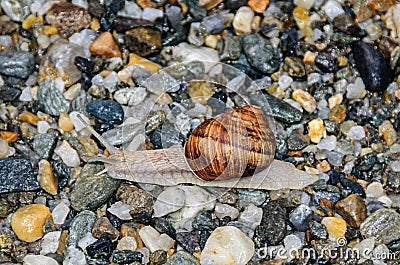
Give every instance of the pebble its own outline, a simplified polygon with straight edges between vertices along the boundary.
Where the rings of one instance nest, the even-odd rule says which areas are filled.
[[[52,156],[57,144],[57,139],[56,135],[52,134],[38,134],[34,136],[34,139],[32,145],[33,150],[38,154],[40,158],[44,159],[48,159]]]
[[[330,135],[326,137],[322,139],[321,139],[317,146],[319,150],[324,150],[331,151],[335,149],[336,147],[337,142],[337,138],[333,135]]]
[[[128,66],[138,65],[143,67],[144,68],[153,72],[157,72],[161,67],[160,65],[153,62],[136,54],[132,53],[130,53],[129,56]]]
[[[246,56],[249,63],[258,70],[265,74],[270,74],[274,72],[278,68],[279,64],[279,55],[276,49],[272,45],[269,39],[263,37],[259,34],[248,34],[243,36],[241,40],[243,50]]]
[[[379,134],[382,135],[383,138],[388,146],[389,146],[393,145],[396,141],[397,139],[397,135],[396,131],[390,121],[386,120],[382,122],[382,123],[379,127]]]
[[[257,246],[265,246],[265,244],[270,245],[276,245],[280,243],[284,238],[286,234],[287,230],[286,217],[286,209],[282,207],[276,202],[269,202],[264,209],[263,214],[263,218],[260,226],[256,229],[254,237],[254,241],[259,242]]]
[[[112,248],[112,244],[111,240],[107,237],[103,237],[86,247],[86,251],[88,255],[92,258],[96,259],[100,259],[102,258],[107,259],[111,256]]]
[[[315,61],[315,65],[322,71],[326,73],[333,73],[337,71],[338,69],[338,58],[328,53],[320,53],[316,56]]]
[[[135,185],[124,183],[122,183],[118,189],[116,193],[116,198],[120,200],[124,203],[130,205],[134,209],[129,213],[144,212],[148,214],[151,215],[155,199],[150,193],[135,186]]]
[[[34,71],[35,65],[35,61],[34,57],[31,53],[22,51],[4,51],[0,53],[0,73],[4,75],[9,76],[25,79]]]
[[[256,227],[260,225],[262,219],[263,213],[262,208],[257,207],[253,204],[248,204],[245,208],[240,214],[238,220],[240,222],[246,225],[252,229],[254,230]]]
[[[180,209],[184,206],[185,202],[185,192],[179,188],[177,187],[167,187],[157,198],[157,199],[153,207],[154,213],[153,212],[153,217],[161,217],[173,212],[174,212]]]
[[[349,196],[343,199],[336,203],[335,207],[337,212],[338,212],[350,226],[358,228],[365,219],[367,215],[367,211],[365,203],[361,196],[360,196],[356,194],[350,194]]]
[[[150,251],[151,252],[153,252],[157,250],[163,250],[168,251],[174,244],[174,240],[171,238],[166,234],[161,234],[151,226],[145,226],[139,230],[139,233],[140,237],[143,241],[146,246]]]
[[[39,119],[36,115],[30,112],[26,111],[22,113],[19,116],[20,121],[25,122],[27,122],[32,125],[37,126]]]
[[[131,220],[132,218],[129,212],[135,209],[131,206],[120,201],[118,201],[110,206],[107,210],[109,212],[117,217],[122,220]]]
[[[322,8],[322,9],[326,14],[329,18],[330,20],[334,20],[337,16],[342,14],[345,13],[345,12],[341,6],[340,3],[335,0],[330,0],[325,3],[325,4]]]
[[[251,33],[251,21],[253,20],[254,16],[254,12],[251,8],[246,6],[241,6],[237,11],[233,20],[232,25],[237,35],[241,35],[249,33]]]
[[[289,219],[292,224],[296,230],[301,232],[305,232],[309,226],[309,224],[312,219],[314,213],[312,209],[308,206],[303,204],[301,204],[292,211],[289,216]]]
[[[208,72],[219,60],[219,56],[217,51],[213,49],[205,47],[197,47],[184,42],[172,48],[173,58],[181,62],[186,63],[194,61],[204,61],[204,72]]]
[[[390,164],[391,169],[395,172],[400,172],[400,161],[392,161]]]
[[[326,228],[330,240],[336,241],[341,238],[345,238],[344,237],[347,231],[346,222],[343,218],[337,217],[324,217],[321,222]]]
[[[355,61],[357,66],[359,70],[363,81],[367,90],[373,92],[380,92],[384,91],[393,80],[394,73],[390,66],[389,62],[387,61],[379,51],[373,48],[366,43],[361,41],[360,41],[353,44],[353,52]]]
[[[225,28],[224,23],[225,25],[226,19],[220,14],[214,14],[216,15],[211,15],[204,18],[203,17],[202,23],[206,30],[208,34],[217,34],[221,33],[224,29]]]
[[[269,0],[249,0],[247,4],[254,12],[260,13],[264,13],[266,10],[269,4]]]
[[[62,144],[55,148],[54,153],[58,155],[67,166],[72,167],[78,167],[80,164],[80,159],[78,154],[76,150],[71,147],[69,143],[65,140],[62,143]]]
[[[54,259],[50,257],[42,255],[37,255],[27,254],[23,259],[24,265],[58,265],[58,262]]]
[[[286,236],[283,241],[285,248],[289,253],[297,250],[301,249],[303,245],[302,241],[297,235],[293,234]],[[289,258],[290,260],[290,257]]]
[[[215,229],[208,238],[203,250],[201,254],[200,261],[201,264],[247,264],[253,256],[255,252],[254,242],[248,237],[239,229],[235,227],[231,226],[223,226]]]
[[[42,255],[46,255],[52,253],[56,253],[57,250],[59,246],[59,242],[61,234],[61,231],[52,231],[54,232],[50,232],[44,235],[42,239],[41,246],[40,254]]]
[[[86,251],[87,246],[91,245],[92,244],[97,241],[97,237],[96,239],[92,234],[93,233],[88,232],[79,240],[77,245],[84,251]]]
[[[9,150],[9,146],[6,140],[0,139],[0,158],[4,158],[8,156]]]
[[[69,232],[66,243],[68,247],[75,247],[81,239],[85,237],[88,233],[91,233],[91,230],[94,223],[97,219],[97,215],[92,212],[87,210],[84,210],[75,216],[70,224]]]
[[[101,218],[97,219],[93,225],[92,230],[92,234],[95,238],[100,239],[100,238],[105,236],[112,240],[114,240],[118,238],[119,234],[118,230],[111,224],[110,220],[106,217],[99,217]]]
[[[35,178],[33,170],[32,165],[29,160],[22,158],[5,158],[0,160],[0,193],[5,193],[19,191],[34,191],[40,189],[40,185]]]
[[[333,107],[329,113],[328,117],[330,121],[332,121],[340,123],[344,122],[347,116],[346,113],[347,110],[345,106],[341,105],[337,105]]]
[[[383,185],[379,182],[373,182],[369,184],[366,189],[366,193],[367,197],[371,197],[377,199],[382,196],[384,196],[384,192]]]
[[[60,202],[53,210],[51,214],[53,219],[53,223],[56,224],[60,225],[64,224],[65,221],[70,211],[69,207],[64,202]]]
[[[74,129],[74,125],[71,120],[68,114],[63,112],[61,112],[59,117],[58,124],[59,128],[65,132],[69,132],[73,130]]]
[[[361,140],[366,137],[366,134],[364,128],[361,126],[353,126],[349,131],[347,134],[347,139],[354,140]]]
[[[200,265],[200,263],[198,259],[197,259],[192,255],[185,251],[181,251],[178,251],[168,258],[165,264],[166,265]]]
[[[400,224],[400,214],[393,209],[382,208],[374,212],[365,219],[360,228],[361,235],[365,238],[375,237],[377,244],[387,244],[396,240],[400,239],[400,233],[397,228]]]
[[[347,87],[347,93],[346,95],[348,99],[359,99],[364,98],[367,93],[366,89],[365,91],[365,86],[362,78],[357,77],[354,84],[349,84]]]
[[[158,30],[146,27],[139,27],[126,31],[124,37],[125,43],[130,51],[141,56],[147,56],[156,53],[160,52],[162,46],[161,41],[161,35]]]
[[[46,121],[39,121],[37,127],[38,132],[39,134],[43,134],[47,133],[47,132],[51,127],[51,125]]]
[[[70,37],[73,33],[78,32],[82,29],[89,27],[91,17],[87,11],[87,10],[83,8],[68,2],[61,2],[53,5],[46,15],[46,22],[57,27],[59,32],[62,37],[66,38]]]
[[[292,98],[299,103],[303,108],[305,110],[310,113],[314,112],[315,111],[317,106],[316,103],[315,99],[307,92],[302,90],[295,90],[292,94]]]
[[[267,195],[264,191],[260,190],[237,189],[238,194],[239,206],[241,208],[246,206],[250,204],[254,204],[256,206],[261,206],[265,201],[267,197]]]
[[[236,219],[239,215],[239,210],[236,208],[227,204],[220,203],[216,203],[215,207],[214,212],[217,218],[222,219],[226,216],[230,217],[232,221],[233,220]]]
[[[65,259],[64,257],[63,265],[86,265],[86,259],[85,255],[82,251],[77,248],[73,246],[71,246],[66,249]]]
[[[56,195],[58,192],[58,182],[53,173],[51,165],[47,160],[40,160],[38,166],[39,166],[38,175],[38,181],[42,188],[43,189],[47,192],[52,195]]]
[[[93,164],[87,163],[83,168],[78,178],[72,191],[70,196],[71,202],[71,206],[76,210],[80,211],[88,209],[95,209],[100,206],[104,203],[108,201],[109,199],[119,186],[120,182],[119,180],[113,179],[106,174],[96,175],[104,169],[104,166],[100,165]]]
[[[156,251],[150,254],[149,261],[150,259],[150,264],[155,265],[160,265],[165,263],[167,259],[167,252],[163,250],[156,250]]]
[[[134,262],[138,262],[140,265],[142,260],[142,255],[140,252],[136,252],[131,250],[124,250],[122,251],[118,251],[113,254],[113,262],[114,262],[118,264],[137,264]]]
[[[49,210],[45,205],[39,204],[31,204],[26,206],[21,207],[12,214],[11,221],[11,226],[14,232],[19,239],[25,242],[33,242],[43,237],[43,227],[46,221],[50,216],[51,214]]]
[[[326,129],[324,125],[324,123],[322,119],[317,118],[312,120],[308,123],[309,133],[310,140],[314,143],[318,143],[320,142],[322,138],[326,137]]]
[[[94,40],[90,46],[90,52],[94,55],[103,55],[109,58],[118,57],[122,57],[122,54],[113,36],[110,32],[104,32]]]
[[[86,107],[86,111],[90,114],[103,121],[108,122],[112,124],[121,124],[123,121],[124,117],[124,113],[122,107],[116,102],[112,100],[96,100],[89,102],[87,106]]]
[[[47,80],[42,82],[41,82],[39,87],[38,94],[38,103],[41,109],[46,113],[55,116],[59,116],[61,112],[68,112],[70,108],[70,102],[64,98],[62,94],[59,89],[57,89],[55,82],[52,80]]]
[[[137,242],[135,238],[130,236],[127,236],[123,237],[119,240],[116,248],[121,251],[125,250],[129,250],[134,251],[137,249]]]

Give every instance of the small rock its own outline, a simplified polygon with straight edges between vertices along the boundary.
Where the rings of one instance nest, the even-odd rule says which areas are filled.
[[[359,77],[357,77],[354,84],[349,84],[347,87],[347,93],[346,95],[348,99],[359,99],[364,98],[367,93],[366,89],[365,91],[365,86],[363,81],[364,80]]]
[[[341,4],[335,0],[328,0],[322,8],[323,10],[330,19],[330,20],[334,20],[334,18],[341,14],[345,13],[345,12],[341,6]]]
[[[324,72],[329,73],[333,73],[337,71],[338,69],[338,58],[328,53],[319,53],[316,58],[315,60],[315,64],[318,68]]]
[[[139,262],[140,265],[141,263],[143,256],[140,252],[129,250],[124,250],[120,251],[114,252],[113,257],[113,262],[114,262],[118,264],[137,264],[134,262]]]
[[[70,224],[69,230],[69,234],[67,238],[67,246],[71,247],[75,247],[82,238],[84,238],[87,233],[91,233],[91,230],[94,223],[97,219],[97,215],[92,212],[87,210],[85,210],[76,215]]]
[[[144,243],[148,249],[152,252],[156,251],[157,250],[163,250],[168,251],[174,244],[174,240],[171,238],[166,234],[161,234],[151,226],[145,226],[139,230],[139,234]]]
[[[317,146],[319,148],[317,149],[331,151],[335,149],[336,147],[337,140],[335,136],[333,135],[329,135],[320,141]]]
[[[111,239],[112,240],[114,240],[118,238],[119,234],[118,230],[111,224],[110,220],[106,217],[99,217],[93,225],[92,231],[92,235],[96,238],[100,239],[101,237],[105,236]]]
[[[204,62],[204,72],[207,73],[219,60],[218,52],[214,49],[209,48],[205,47],[197,47],[184,42],[174,46],[172,51],[173,55],[173,58],[181,62],[187,63],[194,61],[200,61]]]
[[[131,220],[132,218],[129,212],[135,209],[131,206],[122,202],[119,201],[115,203],[108,208],[107,211],[116,216],[120,219],[123,220]]]
[[[318,118],[312,120],[308,123],[309,131],[309,136],[311,141],[315,143],[318,143],[322,140],[320,139],[326,136],[326,131],[323,120],[322,120]]]
[[[176,240],[179,245],[183,247],[182,248],[190,253],[198,252],[201,250],[200,243],[201,238],[200,237],[200,233],[197,231],[193,231],[191,232],[180,232],[176,234]],[[206,242],[201,242],[204,243]]]
[[[111,240],[107,237],[103,237],[91,244],[92,245],[87,246],[86,251],[89,256],[96,259],[103,258],[108,258],[111,256],[113,247],[112,244]]]
[[[35,61],[34,57],[31,53],[22,51],[4,51],[0,53],[0,73],[5,75],[24,79],[28,77],[34,70],[35,66]]]
[[[335,241],[336,241],[341,238],[344,238],[345,235],[347,230],[346,223],[347,222],[343,219],[338,217],[324,217],[321,222],[326,228],[329,235],[329,239]]]
[[[112,196],[119,185],[121,181],[111,178],[106,174],[96,175],[100,172],[105,168],[101,165],[91,164],[86,164],[83,168],[75,184],[74,188],[71,193],[71,204],[74,209],[80,211],[87,209],[95,209],[107,201]]]
[[[355,61],[367,90],[373,92],[380,92],[384,91],[393,80],[394,74],[392,69],[389,63],[378,50],[376,50],[366,43],[362,41],[353,43],[353,52]]]
[[[322,239],[327,239],[328,237],[327,230],[326,232],[326,227],[322,224],[316,221],[312,221],[310,224],[310,231],[311,235],[313,238]]]
[[[358,25],[351,16],[346,13],[342,13],[334,18],[333,21],[333,25],[335,26],[343,32],[347,34],[349,34],[353,36],[359,36],[361,31],[360,27]]]
[[[7,144],[14,142],[18,140],[18,134],[14,132],[6,131],[0,131],[0,139],[5,140]]]
[[[59,128],[65,132],[69,132],[73,130],[74,129],[74,125],[71,120],[68,114],[63,112],[61,112],[60,115],[58,122],[58,124]]]
[[[293,234],[286,236],[283,241],[285,248],[288,251],[293,251],[301,249],[301,248],[303,245],[302,241],[297,235]]]
[[[255,252],[254,242],[248,237],[239,229],[235,227],[229,226],[223,226],[215,229],[211,234],[207,241],[201,254],[200,260],[201,264],[247,264],[253,256]]]
[[[80,164],[80,159],[78,154],[76,150],[71,147],[69,143],[65,140],[64,139],[63,143],[56,148],[55,148],[54,152],[58,155],[67,166],[72,167],[78,167]]]
[[[226,20],[223,15],[219,14],[215,14],[213,15],[208,16],[204,18],[203,17],[202,23],[204,26],[208,34],[217,34],[221,33],[224,29]]]
[[[257,207],[253,204],[250,204],[245,207],[244,211],[240,213],[238,220],[240,222],[245,224],[251,228],[251,229],[255,229],[256,227],[260,225],[262,219],[263,213],[262,208]]]
[[[292,93],[292,97],[295,101],[299,102],[303,109],[310,113],[314,112],[316,109],[316,102],[314,98],[308,92],[301,90],[296,90]]]
[[[65,99],[53,80],[47,80],[40,83],[38,93],[38,103],[42,110],[46,113],[55,116],[59,116],[61,112],[68,112],[70,107],[70,102]]]
[[[29,160],[22,158],[4,158],[0,160],[0,193],[6,193],[18,191],[34,191],[40,189],[40,186],[36,179],[34,175],[32,166]]]
[[[200,263],[198,259],[197,259],[192,255],[184,251],[178,251],[168,258],[165,264],[166,265],[200,265]]]
[[[330,121],[339,122],[337,123],[342,123],[346,118],[346,112],[347,110],[345,106],[341,105],[335,105],[331,110],[328,117]]]
[[[154,202],[154,197],[148,192],[141,189],[132,184],[122,183],[118,189],[116,193],[116,198],[124,203],[134,207],[130,214],[138,212],[143,211],[148,214],[152,214]]]
[[[362,236],[366,238],[375,237],[377,244],[387,244],[396,240],[400,239],[400,230],[396,228],[400,227],[400,214],[392,209],[383,208],[376,211],[366,218],[360,226],[360,231]]]
[[[152,253],[151,253],[149,258],[150,260],[150,265],[159,265],[164,264],[167,260],[167,252],[163,250],[157,250]]]
[[[229,216],[231,219],[232,220],[236,219],[239,215],[239,210],[234,207],[227,204],[217,203],[216,203],[215,207],[214,212],[217,218],[222,219],[226,216]]]
[[[40,158],[45,159],[50,159],[56,147],[57,143],[57,139],[56,135],[52,134],[36,134],[34,138],[32,145],[34,151],[38,154]]]
[[[112,100],[96,100],[89,102],[89,103],[86,107],[87,112],[92,115],[101,120],[112,124],[121,124],[123,121],[124,117],[124,113],[122,107],[116,102]]]
[[[254,12],[251,8],[246,6],[241,6],[237,11],[233,20],[232,24],[236,34],[238,35],[242,35],[247,33],[251,33],[251,23],[254,17]]]
[[[38,166],[39,164],[38,177],[38,181],[43,189],[47,192],[52,195],[56,195],[58,193],[57,188],[58,190],[58,185],[57,180],[54,175],[52,169],[51,164],[46,160],[40,160]]]
[[[265,246],[265,244],[272,245],[276,245],[280,243],[284,238],[286,234],[287,229],[286,218],[286,212],[285,208],[282,208],[278,203],[274,202],[269,202],[266,206],[263,213],[263,218],[260,227],[256,228],[255,235],[255,240],[259,241],[258,246]]]
[[[373,182],[369,184],[366,189],[366,193],[367,197],[369,197],[377,199],[382,196],[384,196],[384,192],[383,185],[379,182]]]
[[[36,115],[30,112],[26,111],[22,113],[19,116],[20,121],[25,122],[27,122],[32,125],[37,126],[39,119]]]
[[[301,204],[290,213],[289,218],[290,221],[293,225],[297,231],[304,232],[306,231],[309,225],[309,223],[312,219],[314,213],[310,207],[306,205],[302,204]]]
[[[121,251],[125,250],[129,250],[134,251],[137,249],[137,242],[135,238],[130,236],[125,236],[119,240],[116,248]]]
[[[53,258],[42,255],[37,255],[27,254],[23,259],[24,265],[58,265],[58,262],[54,259]]]
[[[379,134],[382,135],[383,138],[388,146],[389,146],[393,145],[396,141],[397,137],[397,133],[390,121],[386,120],[382,122],[382,123],[379,127]]]
[[[79,249],[73,246],[71,246],[66,249],[65,259],[64,257],[63,265],[86,265],[86,258],[84,253]]]
[[[46,255],[52,253],[56,253],[57,250],[59,246],[59,242],[61,234],[61,231],[53,231],[55,232],[50,232],[44,235],[44,236],[42,239],[41,245],[41,249],[40,254],[42,255]]]
[[[94,55],[98,55],[102,56],[103,55],[109,58],[118,57],[122,57],[122,54],[114,38],[110,32],[103,32],[101,35],[96,38],[90,46],[90,52]]]
[[[154,211],[153,217],[161,217],[173,212],[174,212],[180,209],[184,206],[185,202],[185,192],[177,187],[167,187],[157,198],[157,199],[153,207]]]
[[[53,5],[46,15],[46,21],[50,24],[56,26],[58,30],[62,37],[66,38],[70,37],[73,33],[78,32],[82,29],[86,28],[90,25],[91,17],[87,11],[83,8],[73,4],[69,2],[61,2]]]
[[[366,206],[364,201],[360,196],[355,194],[352,194],[347,197],[339,201],[335,206],[336,210],[346,221],[350,226],[355,227],[359,227],[366,217],[367,215],[367,211]]]
[[[361,126],[353,126],[349,131],[347,134],[347,139],[354,140],[361,140],[366,137],[365,131],[363,127]]]
[[[54,224],[63,225],[70,211],[69,207],[63,202],[61,202],[54,208],[52,212],[52,216]]]
[[[284,60],[284,64],[282,68],[285,71],[291,76],[296,77],[301,77],[305,76],[306,72],[305,73],[305,68],[302,61],[298,58],[294,57],[286,57]]]
[[[31,204],[20,208],[12,214],[11,221],[11,226],[14,232],[19,239],[26,242],[33,242],[43,237],[43,227],[46,221],[50,216],[51,214],[49,210],[45,205],[39,204]]]
[[[264,13],[267,8],[269,4],[269,0],[249,0],[247,4],[254,12],[260,13]]]
[[[158,30],[146,27],[139,27],[126,31],[124,37],[127,48],[132,52],[137,54],[141,56],[147,56],[161,51],[162,44],[161,43],[161,35]]]

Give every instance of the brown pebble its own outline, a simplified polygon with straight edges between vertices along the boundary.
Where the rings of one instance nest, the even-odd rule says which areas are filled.
[[[396,4],[396,1],[394,0],[366,0],[367,6],[376,11],[382,12],[386,12],[392,6]]]
[[[346,118],[346,107],[342,105],[335,105],[330,112],[328,117],[330,121],[334,121],[340,123],[342,123]]]
[[[22,241],[29,242],[33,242],[43,237],[44,233],[43,228],[47,218],[51,216],[49,209],[44,205],[40,204],[31,204],[20,208],[13,213],[11,219],[11,226],[14,232],[18,238]]]
[[[202,6],[203,6],[208,10],[209,10],[217,6],[222,2],[224,1],[222,0],[199,0],[199,4]]]
[[[325,160],[322,160],[322,161],[318,163],[316,167],[319,171],[319,172],[324,173],[328,172],[328,170],[329,172],[331,168],[329,163]]]
[[[104,236],[108,237],[112,240],[118,238],[119,234],[118,230],[113,226],[107,217],[99,217],[101,218],[97,219],[93,226],[92,231],[93,236],[96,238],[100,238]]]
[[[269,0],[249,0],[247,4],[252,10],[258,13],[264,13],[267,8],[269,4]]]
[[[382,122],[382,123],[379,127],[379,134],[382,135],[383,138],[388,146],[389,146],[393,145],[396,141],[397,137],[397,133],[390,121],[386,120]]]
[[[316,103],[316,102],[313,96],[307,92],[302,90],[295,90],[292,94],[292,98],[296,101],[301,105],[303,109],[310,113],[314,112],[315,111],[317,106]]]
[[[308,124],[309,130],[309,134],[310,140],[314,143],[319,143],[322,138],[326,136],[326,128],[325,128],[323,120],[319,118],[318,118],[311,120]]]
[[[46,22],[57,27],[59,32],[62,37],[66,38],[70,37],[73,33],[78,32],[83,29],[89,27],[91,21],[91,17],[87,10],[83,8],[66,1],[54,4],[47,14],[46,17]]]
[[[358,228],[365,219],[366,219],[367,211],[365,203],[361,196],[354,194],[352,194],[347,197],[343,199],[336,203],[335,207],[338,214],[340,214],[346,221],[350,226]]]
[[[0,131],[0,138],[6,141],[8,144],[13,142],[17,141],[18,137],[18,134],[14,132],[6,131]]]
[[[137,243],[137,248],[141,248],[144,247],[144,244],[140,237],[138,231],[139,229],[140,228],[131,223],[126,223],[121,226],[121,237],[129,236],[135,238],[135,239]]]
[[[139,27],[126,31],[124,36],[125,40],[126,47],[132,52],[137,54],[141,56],[147,56],[156,53],[160,52],[162,47],[161,39],[161,35],[159,31],[151,28],[145,27]]]
[[[62,112],[60,115],[58,123],[59,128],[63,130],[64,132],[68,132],[73,130],[74,129],[74,125],[70,119],[69,115],[67,113]]]
[[[122,54],[113,36],[110,32],[103,32],[99,37],[94,40],[90,46],[90,52],[95,55],[103,55],[109,58],[116,57],[122,57]]]
[[[56,195],[58,193],[57,188],[58,190],[58,182],[53,173],[51,164],[46,160],[41,160],[39,163],[38,177],[38,181],[42,188],[47,192],[52,195]]]
[[[39,120],[38,116],[30,112],[26,112],[28,111],[21,113],[19,116],[20,121],[25,122],[27,122],[32,125],[37,126]]]

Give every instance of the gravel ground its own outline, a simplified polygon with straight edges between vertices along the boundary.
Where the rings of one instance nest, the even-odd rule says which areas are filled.
[[[400,61],[400,5],[393,0],[296,0],[292,1],[264,0],[125,0],[74,0],[67,2],[40,0],[1,0],[0,35],[0,263],[9,265],[160,264],[237,264],[399,264],[400,250],[400,141],[398,135],[400,124]],[[105,172],[104,162],[115,150],[98,140],[80,120],[78,115],[109,143],[120,150],[141,154],[156,150],[183,147],[194,130],[208,118],[221,116],[228,108],[255,105],[261,107],[275,136],[275,159],[287,162],[269,177],[269,189],[253,189],[229,187],[209,187],[187,184],[169,186],[157,185],[157,177],[168,177],[160,168],[150,169],[147,162],[139,163],[125,178],[119,173]],[[129,176],[153,179],[154,183],[144,184]],[[291,163],[296,169],[293,174],[287,169]],[[305,182],[296,174],[303,174],[310,182]]]

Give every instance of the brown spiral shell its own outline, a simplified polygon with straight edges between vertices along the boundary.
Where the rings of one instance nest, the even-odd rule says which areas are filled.
[[[207,120],[194,129],[185,146],[185,156],[188,164],[195,174],[200,178],[208,181],[217,179],[225,179],[238,178],[250,176],[268,167],[273,162],[276,145],[274,134],[268,126],[268,122],[261,109],[255,106],[246,106],[241,108],[235,108],[226,112],[221,116],[217,118]]]

